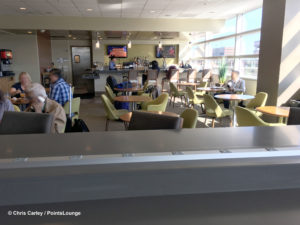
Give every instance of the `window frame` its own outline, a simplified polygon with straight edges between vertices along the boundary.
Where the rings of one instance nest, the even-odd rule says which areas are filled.
[[[205,40],[203,41],[195,42],[191,44],[192,46],[199,45],[204,45],[204,57],[194,57],[190,59],[193,60],[204,60],[203,68],[204,70],[206,66],[206,60],[221,59],[225,57],[226,58],[233,58],[234,60],[234,68],[236,67],[236,63],[237,59],[250,58],[258,58],[259,61],[259,53],[257,54],[240,54],[242,55],[237,54],[237,43],[239,38],[243,36],[251,34],[260,33],[261,35],[261,28],[245,31],[240,32],[239,29],[241,19],[242,21],[243,15],[244,15],[252,11],[259,9],[260,8],[257,8],[244,13],[236,15],[236,33],[234,34],[229,35],[211,39],[207,39],[207,32],[205,35]],[[231,56],[213,56],[209,57],[208,58],[206,49],[208,45],[212,42],[225,40],[230,38],[234,38],[234,43],[235,41],[234,48],[234,54]],[[241,73],[241,77],[246,78],[253,79],[257,79],[257,74],[252,76],[248,76]],[[232,17],[233,18],[228,18],[230,19],[234,18]]]

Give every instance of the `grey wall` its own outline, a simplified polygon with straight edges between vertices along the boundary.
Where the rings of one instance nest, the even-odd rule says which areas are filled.
[[[35,35],[18,35],[0,34],[0,48],[6,49],[10,49],[13,51],[12,70],[18,75],[19,73],[24,71],[30,74],[34,82],[40,82],[40,70],[38,53],[37,36]],[[16,80],[19,78],[16,76]]]

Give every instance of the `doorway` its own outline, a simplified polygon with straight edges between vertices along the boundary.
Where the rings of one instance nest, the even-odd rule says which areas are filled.
[[[78,96],[85,97],[83,96],[90,97],[94,97],[94,80],[87,79],[83,79],[82,76],[87,73],[91,70],[92,61],[91,60],[91,48],[89,47],[71,47],[72,57],[72,70],[73,84],[75,87],[75,95]]]

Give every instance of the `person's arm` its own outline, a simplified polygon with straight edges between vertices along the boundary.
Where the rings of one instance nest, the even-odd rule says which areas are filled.
[[[51,89],[50,98],[51,99],[59,103],[60,94],[60,90],[58,86],[55,86]]]
[[[240,83],[238,87],[234,89],[234,92],[240,92],[245,93],[246,89],[245,81],[244,80],[240,80]]]
[[[14,107],[10,100],[6,99],[5,102],[6,100],[5,105],[5,111],[15,111],[14,108]]]
[[[15,86],[12,86],[10,90],[10,95],[13,96],[14,96],[21,93],[21,90],[17,90]]]

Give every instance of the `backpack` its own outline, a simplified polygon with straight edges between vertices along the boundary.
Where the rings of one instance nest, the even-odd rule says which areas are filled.
[[[74,121],[74,125],[72,127],[72,121],[68,116],[65,130],[65,133],[83,132],[89,132],[89,130],[86,124],[83,120],[79,119],[75,119]]]

